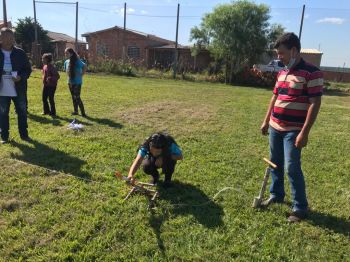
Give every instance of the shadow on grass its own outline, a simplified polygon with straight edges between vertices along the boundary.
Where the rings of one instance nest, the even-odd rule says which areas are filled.
[[[22,154],[11,153],[11,157],[27,163],[46,168],[51,170],[55,170],[71,174],[79,178],[90,179],[91,175],[85,171],[81,171],[81,168],[85,162],[79,158],[71,156],[66,153],[56,149],[51,148],[46,145],[34,140],[28,142],[34,145],[34,148],[26,144],[23,144],[12,141],[11,144],[21,150]]]
[[[312,209],[309,213],[307,220],[310,223],[315,226],[321,227],[327,230],[330,230],[336,233],[338,233],[342,234],[347,237],[350,237],[350,216],[348,220],[344,218],[340,218],[332,215],[323,213],[313,210]]]
[[[62,126],[67,125],[73,121],[74,117],[70,118],[63,117],[59,116],[57,116],[53,118],[49,116],[50,117],[46,117],[28,113],[28,118],[36,122],[44,124],[51,124],[54,126]],[[86,126],[91,126],[92,124],[82,121],[79,118],[78,122]],[[64,123],[61,122],[64,121]]]
[[[123,127],[123,125],[119,123],[117,123],[109,119],[103,118],[95,118],[90,116],[86,116],[85,118],[90,121],[94,122],[101,125],[105,125],[113,128],[117,128],[119,129]]]
[[[161,237],[161,227],[165,220],[170,219],[168,217],[192,215],[198,223],[209,229],[215,228],[224,224],[222,218],[224,214],[222,207],[213,201],[200,189],[190,184],[174,181],[171,187],[166,189],[161,186],[158,189],[160,199],[167,202],[172,207],[168,208],[164,208],[158,212],[151,210],[151,214],[149,220],[149,224],[153,229],[157,237],[158,247],[164,256],[165,251],[165,247]]]
[[[62,125],[61,121],[57,118],[48,118],[41,116],[36,115],[28,112],[27,117],[28,115],[28,118],[36,122],[38,122],[44,124],[52,124],[54,126],[62,126]]]

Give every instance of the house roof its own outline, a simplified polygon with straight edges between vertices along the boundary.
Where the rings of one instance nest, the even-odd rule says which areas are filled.
[[[154,41],[163,42],[169,44],[174,44],[174,41],[168,40],[157,36],[152,34],[149,34],[142,32],[130,29],[126,29],[126,31],[142,36]],[[109,28],[93,32],[90,32],[82,34],[83,37],[87,37],[90,35],[97,34],[108,31],[113,30],[125,30],[121,27],[115,26],[110,28]]]
[[[47,35],[51,40],[51,42],[62,42],[75,43],[75,38],[72,37],[68,35],[61,33],[54,32],[48,31]],[[84,44],[87,42],[85,42],[78,40],[78,43]]]
[[[170,45],[165,45],[157,47],[152,47],[151,50],[152,48],[157,49],[175,49],[175,44],[168,44]],[[178,49],[190,49],[190,47],[189,46],[185,46],[178,44]]]
[[[320,50],[314,49],[310,49],[302,48],[300,53],[307,54],[323,54],[323,52],[318,51]]]

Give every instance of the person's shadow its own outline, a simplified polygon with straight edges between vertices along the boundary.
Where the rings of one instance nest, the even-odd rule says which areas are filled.
[[[27,115],[29,119],[42,124],[51,124],[54,126],[62,126],[66,125],[74,120],[74,117],[70,118],[62,117],[57,115],[57,116],[52,118],[52,117],[47,118],[47,117],[37,115],[29,113]],[[90,126],[93,124],[83,121],[79,120],[78,123],[80,123],[86,126]],[[61,122],[64,121],[64,123]]]
[[[310,224],[321,227],[325,229],[333,231],[333,232],[342,234],[345,236],[350,238],[350,217],[349,215],[349,219],[337,217],[332,215],[319,212],[314,210],[310,210],[308,216],[307,220]]]
[[[161,229],[163,222],[169,218],[169,213],[173,216],[181,216],[191,214],[199,224],[211,229],[223,225],[223,221],[222,218],[224,214],[222,207],[213,201],[201,190],[193,185],[177,181],[173,181],[171,187],[165,189],[161,184],[158,189],[160,200],[167,202],[165,208],[160,206],[161,203],[157,203],[158,206],[156,210],[152,210],[149,219],[149,224],[153,229],[157,237],[158,246],[163,255],[165,254],[165,247],[161,237]]]
[[[106,118],[97,118],[89,116],[87,116],[84,118],[90,121],[94,122],[101,125],[105,125],[113,128],[117,128],[119,129],[123,127],[123,125],[119,123],[118,123]]]
[[[54,126],[62,126],[72,122],[75,117],[70,118],[62,117],[57,115],[57,116],[53,118],[49,118],[41,116],[34,114],[28,113],[28,118],[36,122],[38,122],[44,124],[51,124]],[[117,128],[119,129],[123,127],[123,125],[119,123],[113,121],[109,119],[103,118],[97,118],[89,116],[84,116],[85,119],[100,125],[103,125],[108,126],[113,128]],[[92,124],[85,121],[80,118],[79,118],[77,122],[86,126],[91,126]],[[63,125],[61,121],[65,121]]]
[[[23,154],[11,153],[11,157],[27,163],[42,167],[47,169],[68,173],[72,175],[81,178],[88,179],[92,176],[88,172],[82,171],[81,168],[86,162],[76,157],[71,156],[66,153],[56,149],[50,147],[35,140],[28,142],[35,146],[34,147],[24,144],[18,143],[12,140],[11,144],[20,150]]]

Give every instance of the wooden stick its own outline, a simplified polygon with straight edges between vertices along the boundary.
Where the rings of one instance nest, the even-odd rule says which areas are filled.
[[[124,199],[125,202],[135,191],[137,189],[134,187],[133,187]]]
[[[263,158],[264,161],[273,168],[276,169],[277,169],[277,165],[272,162],[266,158]]]
[[[152,201],[154,201],[158,195],[158,191],[157,193],[156,191],[151,200]]]

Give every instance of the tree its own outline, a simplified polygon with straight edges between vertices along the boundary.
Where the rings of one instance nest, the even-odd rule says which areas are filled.
[[[35,40],[35,23],[32,17],[26,17],[23,19],[18,19],[18,21],[15,28],[15,38],[17,43],[22,45],[21,46],[26,51],[24,52],[31,53],[32,49],[32,44]],[[37,22],[38,37],[38,41],[41,46],[42,52],[52,52],[53,50],[52,46],[50,42],[50,39],[47,34],[47,31],[43,29],[43,27],[38,23]]]
[[[229,76],[229,82],[232,82],[233,75],[242,69],[245,65],[251,65],[256,62],[266,50],[270,48],[271,42],[283,31],[283,27],[276,25],[270,26],[269,22],[270,16],[270,10],[268,6],[263,4],[257,4],[244,0],[240,0],[227,4],[223,4],[216,7],[213,12],[205,15],[199,27],[194,27],[191,31],[190,40],[196,40],[195,47],[204,46],[208,48],[216,60],[223,60],[226,68],[226,76]]]

